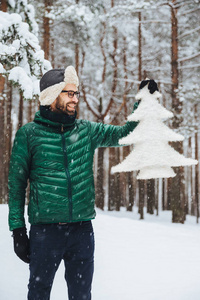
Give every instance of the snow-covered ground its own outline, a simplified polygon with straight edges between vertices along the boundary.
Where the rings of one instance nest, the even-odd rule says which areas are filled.
[[[188,217],[185,224],[173,224],[170,222],[171,216],[171,212],[161,212],[160,217],[145,215],[146,220],[140,221],[137,213],[119,212],[102,212],[97,209],[97,216],[93,223],[96,240],[95,265],[95,270],[93,286],[93,300],[200,300],[200,226],[196,221],[194,217]],[[7,216],[8,210],[7,205],[0,205],[0,275],[0,300],[21,300],[26,299],[28,275],[29,277],[28,265],[20,261],[14,254],[13,249],[11,234],[8,229],[7,222]],[[57,272],[51,295],[51,300],[67,300],[67,292],[64,277],[64,266],[62,264]]]

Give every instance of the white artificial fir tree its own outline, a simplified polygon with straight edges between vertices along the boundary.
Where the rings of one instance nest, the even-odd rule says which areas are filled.
[[[137,93],[135,99],[141,101],[137,109],[128,117],[128,121],[139,121],[139,123],[135,129],[125,137],[119,140],[119,144],[124,145],[129,145],[134,144],[134,147],[131,153],[122,162],[111,169],[111,173],[134,171],[139,170],[137,177],[137,179],[166,178],[173,177],[176,175],[171,167],[185,166],[188,165],[194,165],[198,163],[197,160],[186,158],[170,146],[168,142],[183,141],[184,137],[167,127],[163,122],[166,119],[173,117],[173,113],[169,111],[160,104],[158,100],[161,98],[161,94],[156,90],[152,95],[149,91],[148,84]]]

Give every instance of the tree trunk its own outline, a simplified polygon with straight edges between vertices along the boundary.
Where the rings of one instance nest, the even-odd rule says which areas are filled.
[[[139,12],[138,15],[139,20],[138,31],[138,80],[141,81],[142,79],[142,38],[141,23],[141,12]]]
[[[5,156],[5,138],[4,134],[5,128],[5,101],[4,94],[5,78],[0,73],[0,129],[1,127],[0,134],[0,171],[1,169],[0,176],[0,204],[3,203],[5,203],[5,188],[7,185],[6,181],[5,180],[5,174],[4,170],[5,162],[4,164]],[[7,0],[1,0],[0,5],[0,10],[4,12],[7,12]]]
[[[177,92],[178,88],[179,81],[178,64],[178,25],[177,12],[177,8],[171,6],[171,62],[172,96],[172,106],[174,111],[173,128],[176,129],[180,127],[182,120],[181,121],[182,104],[179,99]],[[170,193],[172,212],[172,222],[179,223],[184,223],[185,218],[185,214],[184,203],[185,205],[184,196],[184,187],[183,183],[184,175],[184,171],[183,166],[179,168],[175,168],[176,175],[171,181]],[[174,142],[173,146],[175,150],[182,154],[183,152],[183,144],[180,142]],[[176,4],[176,0],[172,0],[173,4]]]
[[[56,54],[55,47],[55,42],[54,38],[51,38],[51,43],[50,41],[51,45],[51,61],[52,67],[54,70],[55,66],[55,52]]]
[[[171,204],[171,194],[172,182],[172,178],[167,178],[167,210],[171,210],[172,209]]]
[[[78,77],[79,75],[79,44],[76,43],[75,46],[75,67]],[[77,118],[79,118],[79,106],[78,104],[76,108],[77,114]]]
[[[46,14],[50,12],[50,8],[52,4],[52,0],[44,0],[45,9],[43,19],[43,48],[45,56],[45,59],[49,60],[50,56],[50,20],[47,16],[46,18]]]
[[[138,31],[138,63],[139,61],[138,68],[138,81],[140,82],[142,79],[142,36],[141,25],[141,21],[142,17],[141,16],[141,12],[139,12],[138,15],[139,20]],[[145,181],[143,180],[139,180],[139,207],[140,219],[144,219],[144,203],[145,189],[144,191]]]
[[[116,191],[115,206],[116,211],[120,211],[121,203],[121,199],[120,182],[120,174],[118,173],[113,174],[115,175],[115,184],[116,188],[115,186]],[[117,146],[117,148],[115,148],[116,164],[119,164],[120,162],[120,150]]]
[[[159,213],[159,179],[155,179],[154,182],[154,190],[155,204],[156,214],[158,217]]]
[[[145,189],[145,181],[143,180],[138,180],[139,190],[139,209],[138,211],[140,215],[140,219],[144,219],[144,205]]]
[[[79,73],[79,45],[77,42],[75,45],[75,68],[78,75]]]
[[[75,45],[75,67],[78,77],[79,75],[79,45],[77,42]],[[79,118],[79,103],[76,108],[77,114],[77,118]],[[76,4],[79,4],[79,0],[76,0]]]
[[[166,189],[166,185],[165,187],[166,182],[165,179],[162,179],[162,210],[166,210],[166,191],[165,193]]]
[[[128,172],[126,175],[127,179],[129,196],[128,198],[129,200],[127,208],[127,211],[131,211],[133,210],[134,202],[134,193],[133,178],[133,174],[132,172]]]
[[[11,152],[12,131],[12,129],[11,113],[12,107],[12,87],[9,83],[8,85],[8,88],[6,106],[6,119],[5,138],[5,158],[4,156],[5,163],[4,168],[5,178],[5,182],[8,183],[9,164]],[[5,202],[9,201],[8,200],[8,186],[7,184],[5,186]]]
[[[33,108],[32,110],[33,102],[31,99],[28,103],[28,122],[31,122],[32,120],[32,112]]]
[[[100,148],[98,149],[97,170],[97,175],[96,194],[96,206],[101,209],[103,210],[104,208],[105,203],[104,196],[105,198],[104,191],[104,166],[103,168],[104,160],[104,148]],[[103,41],[105,33],[105,23],[102,25],[104,26],[104,30],[103,34],[100,39],[100,43],[101,49],[103,55],[104,61],[104,65],[102,73],[102,86],[105,80],[106,66],[106,58],[103,46]],[[99,107],[98,109],[100,117],[100,122],[101,120],[103,123],[102,117],[102,97],[100,97],[99,102]],[[85,55],[85,53],[83,53],[83,56],[81,68],[81,72],[82,72]],[[76,64],[78,61],[79,56],[77,55]],[[78,48],[76,52],[78,54]],[[77,71],[78,69],[78,63],[77,66]],[[110,177],[110,173],[108,176]]]
[[[194,185],[193,170],[194,166],[190,166],[189,169],[190,169],[189,176],[190,174],[189,179],[189,183],[188,183],[190,187],[190,197],[191,201],[190,206],[190,214],[193,216],[195,216],[195,198]],[[188,157],[191,157],[192,155],[192,137],[190,136],[188,140]]]
[[[4,117],[5,111],[5,103],[4,94],[5,78],[0,73],[0,129],[1,127],[0,134],[0,171],[1,169],[0,176],[0,204],[3,203],[4,203],[4,198],[5,194],[4,190],[5,186],[5,178],[4,174],[5,174],[3,170],[4,170],[4,164],[5,146],[5,142],[4,138],[5,138],[4,132],[5,122],[5,115]]]
[[[175,172],[178,174],[173,178],[171,188],[171,194],[170,192],[171,198],[172,218],[172,222],[175,223],[180,223],[184,224],[185,218],[184,200],[184,196],[183,191],[184,190],[183,185],[183,176],[184,172],[183,171],[183,167],[180,167],[180,169],[176,168],[175,167]]]
[[[199,223],[199,165],[196,165],[195,168],[195,193],[196,211],[196,222]],[[199,160],[199,156],[198,151],[199,147],[198,146],[198,127],[196,128],[195,137],[195,158],[198,162]],[[195,106],[195,114],[196,124],[199,124],[198,123],[197,103]],[[195,125],[197,126],[199,125]]]
[[[116,165],[115,152],[115,148],[113,147],[114,148],[109,148],[109,181],[108,198],[108,210],[111,211],[115,209],[116,195],[116,184],[115,178],[116,180],[116,174],[111,174],[111,170],[112,166]]]
[[[22,92],[20,92],[19,108],[18,115],[18,129],[20,129],[23,124],[23,99]]]
[[[133,181],[133,177],[132,172],[128,172],[126,173],[122,173],[120,174],[121,178],[126,184],[124,184],[123,189],[123,198],[124,196],[126,200],[127,198],[126,205],[127,211],[132,211],[134,203],[134,198]],[[123,147],[123,160],[127,157],[130,152],[130,146],[127,146]]]
[[[151,179],[147,180],[147,212],[151,214],[154,214],[155,202],[155,181],[154,179]]]
[[[126,205],[127,211],[131,211],[133,210],[134,200],[133,180],[133,173],[131,172],[127,172],[129,173],[121,173],[120,175],[123,180],[123,182],[125,182],[122,189],[123,193],[123,196],[126,200]],[[123,58],[124,74],[124,78],[125,82],[123,99],[124,113],[124,118],[127,119],[127,100],[128,84],[127,65],[127,46],[126,37],[123,37],[123,45],[124,43],[123,52]],[[130,152],[130,146],[125,146],[127,147],[123,147],[123,158],[124,160],[126,156],[127,157]]]
[[[96,197],[95,195],[96,202],[96,206],[101,209],[104,210],[105,201],[104,200],[104,166],[103,168],[104,160],[104,148],[99,148],[97,154],[97,171],[96,190]],[[102,112],[102,98],[100,98],[99,103],[98,111],[100,116]]]
[[[116,204],[117,198],[119,195],[119,191],[117,196],[117,191],[119,188],[119,184],[117,187],[118,178],[119,174],[110,174],[111,167],[115,165],[116,165],[116,156],[115,158],[116,153],[115,148],[110,148],[109,151],[109,188],[108,205],[108,209],[111,210],[116,209]],[[117,63],[116,59],[117,49],[117,42],[118,38],[117,33],[118,35],[117,29],[114,25],[113,28],[113,38],[114,36],[113,43],[113,53],[112,57],[113,61],[113,78],[112,89],[112,93],[109,105],[106,112],[111,108],[112,104],[114,101],[114,96],[116,91],[117,83]],[[111,0],[111,7],[114,7],[114,0]]]
[[[7,2],[9,1],[5,0],[1,0],[0,5],[0,10],[4,12],[7,12]]]

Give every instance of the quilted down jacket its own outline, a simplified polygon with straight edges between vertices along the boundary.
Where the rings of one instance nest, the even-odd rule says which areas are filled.
[[[73,124],[69,125],[51,121],[41,116],[40,112],[36,112],[34,121],[27,124],[20,128],[16,135],[11,156],[9,174],[9,225],[11,230],[25,226],[24,214],[25,204],[25,195],[28,178],[30,182],[30,191],[28,208],[29,222],[32,224],[85,221],[95,218],[95,196],[93,172],[93,158],[94,152],[97,147],[109,147],[118,146],[118,140],[126,135],[136,127],[137,123],[133,122],[128,122],[123,126],[106,125],[101,123],[90,122],[85,120],[75,120]]]

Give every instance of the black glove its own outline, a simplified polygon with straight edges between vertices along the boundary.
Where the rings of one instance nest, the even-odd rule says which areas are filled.
[[[152,94],[156,91],[158,91],[158,87],[156,82],[155,81],[151,79],[152,80],[145,80],[141,81],[139,88],[140,89],[141,89],[148,84],[148,88],[151,94]]]
[[[13,230],[13,234],[14,250],[17,256],[22,260],[27,263],[31,262],[30,261],[29,254],[29,240],[27,234],[26,228],[24,227],[20,228],[18,228]]]

